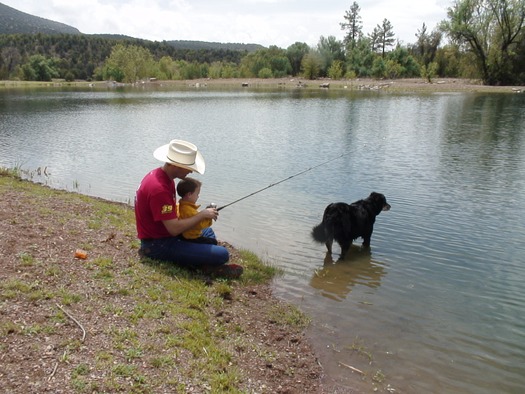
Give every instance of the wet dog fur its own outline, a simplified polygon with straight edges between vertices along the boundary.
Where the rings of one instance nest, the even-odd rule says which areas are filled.
[[[365,199],[359,200],[349,204],[343,202],[331,203],[325,209],[321,223],[313,227],[311,234],[314,240],[320,243],[325,243],[329,254],[332,254],[332,245],[334,240],[338,243],[341,248],[341,258],[344,258],[350,247],[355,239],[362,237],[363,241],[363,246],[369,247],[375,221],[377,215],[383,211],[388,211],[391,207],[386,200],[385,196],[380,193],[373,192]]]

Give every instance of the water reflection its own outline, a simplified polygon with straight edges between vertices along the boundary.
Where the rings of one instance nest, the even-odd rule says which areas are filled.
[[[352,245],[349,252],[344,260],[341,259],[334,261],[331,254],[327,253],[324,260],[322,268],[315,271],[310,281],[310,286],[320,291],[320,294],[325,297],[337,301],[343,301],[356,285],[363,285],[372,288],[380,287],[381,279],[385,274],[384,264],[378,262],[372,259],[371,248],[364,248],[356,245]]]

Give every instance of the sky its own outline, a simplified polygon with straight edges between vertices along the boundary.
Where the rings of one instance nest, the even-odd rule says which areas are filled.
[[[354,0],[194,0],[0,0],[4,4],[23,12],[72,26],[86,34],[121,34],[154,41],[189,40],[228,43],[253,43],[265,46],[275,45],[284,49],[297,42],[303,42],[314,48],[322,37],[334,36],[341,41],[346,33],[340,27]],[[391,22],[397,39],[404,44],[414,43],[417,39],[415,35],[425,22],[430,33],[440,21],[446,19],[447,10],[452,4],[452,0],[359,0],[358,4],[365,34],[369,33],[386,18]]]

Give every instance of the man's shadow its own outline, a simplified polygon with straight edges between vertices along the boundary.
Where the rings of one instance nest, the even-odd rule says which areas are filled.
[[[372,259],[371,249],[355,245],[352,245],[345,258],[334,261],[331,254],[327,253],[323,262],[323,267],[316,269],[310,281],[310,285],[314,288],[319,290],[322,296],[338,301],[343,301],[356,285],[362,285],[372,288],[376,288],[380,286],[381,279],[385,274],[385,269],[383,264]]]

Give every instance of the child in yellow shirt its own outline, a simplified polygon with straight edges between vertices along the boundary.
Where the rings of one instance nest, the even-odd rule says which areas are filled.
[[[201,188],[202,183],[194,178],[186,177],[177,183],[177,193],[180,197],[178,211],[179,209],[179,217],[182,219],[196,215],[200,206],[196,204]],[[217,239],[202,236],[202,230],[212,226],[212,219],[203,219],[198,225],[182,233],[182,237],[186,240],[192,242],[217,245]]]

